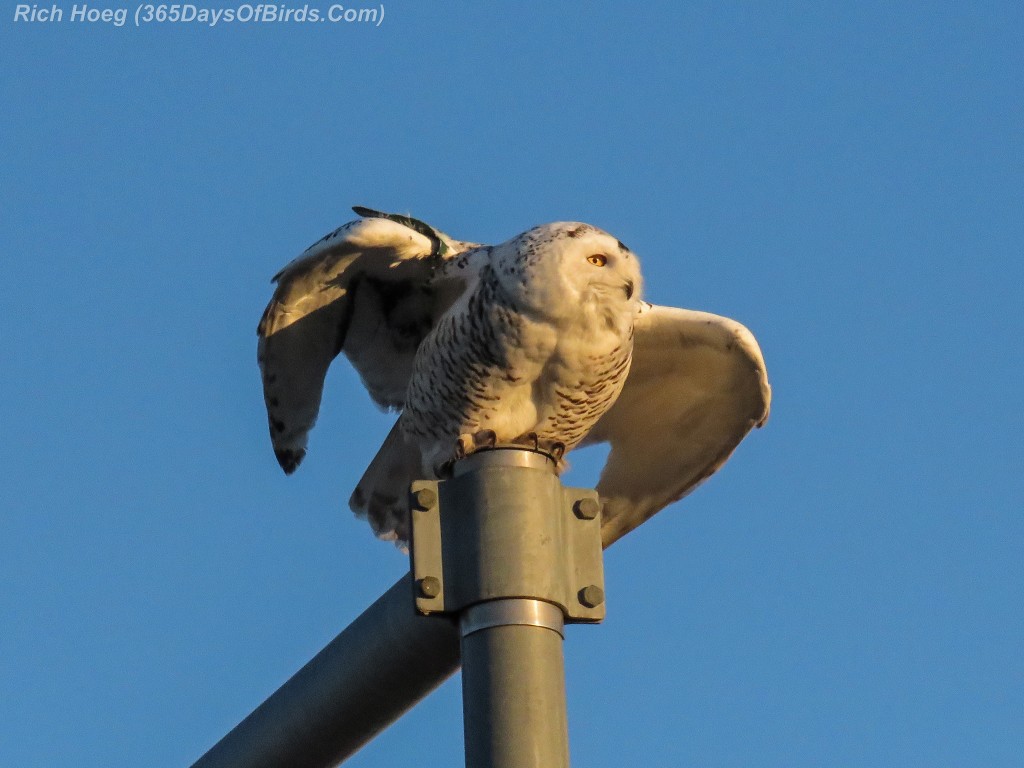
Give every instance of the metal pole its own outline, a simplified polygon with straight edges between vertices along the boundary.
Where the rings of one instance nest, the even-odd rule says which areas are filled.
[[[438,484],[422,481],[413,485],[412,549],[413,573],[418,585],[417,607],[424,613],[440,612],[459,615],[463,672],[463,707],[467,768],[568,768],[569,758],[563,650],[564,620],[598,622],[604,614],[599,507],[594,491],[562,488],[552,460],[544,454],[520,449],[500,448],[476,453],[454,465],[454,477]]]
[[[461,641],[467,765],[471,768],[562,768],[568,766],[562,622],[597,622],[604,616],[599,505],[595,491],[561,487],[549,457],[531,451],[500,449],[480,452],[457,463],[453,479],[441,483],[422,481],[413,484],[412,572],[403,577],[295,675],[194,764],[195,768],[330,768],[344,760],[459,669]],[[419,614],[450,614],[427,619]]]
[[[459,636],[454,623],[446,618],[427,618],[417,615],[413,606],[413,586],[407,573],[306,665],[192,766],[196,768],[328,768],[344,760],[453,674],[459,668]]]
[[[465,610],[461,622],[462,631],[464,724],[466,765],[472,768],[568,768],[569,758],[561,609],[551,604],[527,599],[485,602]]]

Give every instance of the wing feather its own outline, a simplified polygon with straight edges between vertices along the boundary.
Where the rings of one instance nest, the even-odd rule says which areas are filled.
[[[308,434],[318,415],[325,376],[332,360],[343,350],[354,365],[375,401],[383,407],[401,408],[416,349],[453,293],[449,286],[442,291],[432,287],[432,277],[439,264],[473,247],[434,231],[425,235],[421,221],[415,229],[402,218],[362,210],[373,217],[350,222],[321,239],[273,277],[278,286],[258,325],[258,358],[262,375],[271,436],[276,457],[286,473],[293,473],[305,455]]]
[[[258,325],[258,355],[274,452],[285,473],[293,473],[305,455],[308,434],[318,415],[326,372],[339,352],[345,351],[375,401],[383,407],[401,409],[419,345],[441,315],[471,287],[483,250],[475,244],[457,241],[410,217],[356,208],[363,219],[345,224],[310,247],[274,277],[277,288]],[[632,366],[622,393],[582,443],[610,442],[611,449],[597,488],[605,503],[601,536],[606,547],[688,492],[721,467],[747,433],[767,420],[771,395],[765,365],[756,340],[742,324],[712,314],[645,304],[636,320]],[[378,536],[405,538],[405,497],[388,489],[407,486],[420,470],[420,456],[396,425],[349,501],[355,512],[369,518]]]
[[[768,417],[771,393],[763,358],[753,334],[736,321],[706,313],[646,304],[635,324],[634,355],[628,379],[618,399],[590,433],[584,444],[607,442],[612,446],[597,489],[605,503],[601,536],[606,547],[669,504],[681,498],[724,464],[741,440],[753,427],[762,425]]]

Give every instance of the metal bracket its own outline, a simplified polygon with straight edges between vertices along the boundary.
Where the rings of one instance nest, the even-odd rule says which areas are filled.
[[[443,481],[416,481],[411,486],[411,563],[417,611],[422,614],[457,613],[482,601],[529,597],[559,606],[569,623],[596,623],[604,619],[605,610],[599,500],[595,490],[563,487],[551,467],[547,467],[510,455],[514,451],[492,450],[474,454],[467,470],[457,466],[454,478]]]

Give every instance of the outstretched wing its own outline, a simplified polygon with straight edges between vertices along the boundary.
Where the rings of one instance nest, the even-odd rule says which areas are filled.
[[[712,314],[645,304],[636,322],[633,359],[628,379],[618,399],[590,433],[584,444],[609,442],[611,449],[597,488],[604,502],[602,537],[605,548],[672,502],[678,500],[721,467],[751,428],[762,425],[768,417],[771,395],[762,354],[752,334],[740,323]]]
[[[417,220],[356,207],[362,219],[345,224],[310,247],[274,277],[277,288],[258,325],[258,359],[261,369],[271,437],[277,459],[286,473],[292,473],[304,458],[308,433],[317,419],[327,368],[340,351],[345,351],[374,400],[384,408],[401,408],[417,347],[437,319],[460,292],[451,275],[441,282],[432,279],[439,266],[475,246],[452,239]]]

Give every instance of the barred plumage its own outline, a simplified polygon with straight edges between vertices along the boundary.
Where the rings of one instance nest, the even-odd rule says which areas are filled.
[[[588,224],[565,222],[539,226],[497,247],[460,242],[413,218],[356,209],[365,219],[345,225],[315,244],[276,276],[278,287],[261,320],[259,354],[272,439],[280,465],[290,474],[304,458],[308,431],[315,421],[327,367],[338,352],[345,351],[377,403],[403,411],[352,495],[349,506],[368,519],[379,537],[403,540],[407,534],[407,488],[412,479],[436,476],[458,455],[495,444],[521,444],[560,456],[583,442],[610,441],[613,448],[598,488],[606,502],[602,528],[606,545],[688,490],[720,466],[749,429],[766,419],[770,394],[760,352],[750,333],[737,323],[708,314],[650,306],[640,301],[641,278],[636,257],[619,240]]]

